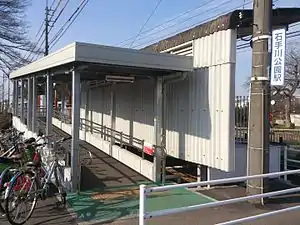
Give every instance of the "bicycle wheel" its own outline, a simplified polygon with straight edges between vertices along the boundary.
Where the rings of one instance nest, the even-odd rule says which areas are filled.
[[[58,196],[59,194],[58,198],[59,198],[58,200],[61,205],[65,206],[66,204],[66,192],[61,180],[63,178],[59,177],[59,174],[61,173],[62,169],[59,165],[54,171],[55,183],[56,188],[58,189]]]
[[[36,178],[33,177],[33,173],[27,171],[25,172],[20,172],[13,177],[10,182],[9,188],[5,197],[5,208],[6,216],[11,225],[21,225],[27,222],[31,217],[36,205],[37,201],[38,193],[37,195],[38,189]],[[19,214],[20,208],[22,205],[28,201],[31,201],[31,206],[27,216],[24,212],[25,216],[23,218],[19,218]],[[16,215],[12,214],[16,211]]]
[[[8,167],[10,168],[7,168],[3,171],[2,172],[0,176],[0,212],[4,214],[5,214],[5,192],[7,187],[7,183],[11,180],[14,175],[14,172],[17,170],[12,168]]]

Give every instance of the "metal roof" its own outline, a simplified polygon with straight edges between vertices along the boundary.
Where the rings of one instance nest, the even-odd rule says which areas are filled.
[[[145,50],[155,52],[160,52],[168,49],[199,38],[207,36],[219,31],[230,29],[237,29],[237,38],[239,38],[251,35],[253,30],[252,26],[253,20],[253,10],[236,10],[221,16],[215,19],[205,23],[196,26],[187,30],[148,46],[142,49]],[[300,8],[278,8],[273,10],[273,27],[287,26],[288,25],[300,21]],[[242,14],[242,18],[240,18],[240,14]]]
[[[73,43],[23,67],[15,71],[10,74],[10,79],[12,79],[44,72],[48,71],[52,72],[67,65],[72,65],[77,64],[93,67],[93,72],[102,70],[108,73],[116,71],[120,72],[131,73],[144,71],[148,71],[148,73],[157,73],[186,72],[191,71],[193,67],[193,62],[192,57],[181,56],[168,54],[154,53],[132,49],[123,48],[106,46],[86,43],[75,42]]]

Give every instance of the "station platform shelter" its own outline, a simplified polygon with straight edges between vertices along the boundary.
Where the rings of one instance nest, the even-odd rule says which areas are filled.
[[[167,156],[179,159],[199,165],[198,176],[206,174],[206,180],[226,176],[233,176],[241,172],[246,174],[246,165],[240,163],[246,161],[246,150],[242,155],[236,154],[235,131],[235,89],[236,43],[239,38],[252,35],[252,10],[236,10],[140,50],[115,47],[87,43],[75,42],[19,69],[11,73],[10,77],[14,85],[13,118],[15,126],[25,128],[29,136],[38,132],[37,114],[44,113],[46,120],[46,133],[51,135],[53,124],[72,136],[71,153],[71,171],[72,189],[77,191],[79,183],[79,140],[84,140],[151,180],[160,183],[164,178],[164,161]],[[299,9],[275,9],[273,15],[273,28],[286,26],[300,20]],[[135,148],[140,151],[140,156],[128,150]],[[145,160],[150,155],[154,160]],[[26,102],[26,107],[18,107]],[[242,12],[243,18],[239,18]]]

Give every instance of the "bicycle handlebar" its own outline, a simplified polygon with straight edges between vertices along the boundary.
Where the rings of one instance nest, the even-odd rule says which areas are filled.
[[[71,140],[72,139],[71,135],[70,137],[66,137],[62,138],[61,139],[56,142],[58,143],[62,143],[68,140]]]

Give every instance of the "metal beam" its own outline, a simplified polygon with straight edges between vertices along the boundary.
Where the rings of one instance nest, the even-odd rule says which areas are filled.
[[[110,106],[111,110],[110,112],[111,120],[111,132],[110,149],[110,155],[112,155],[112,150],[113,146],[115,143],[115,135],[113,131],[114,129],[115,131],[116,115],[116,110],[115,93],[115,84],[112,85],[111,98],[111,108]]]
[[[22,78],[21,82],[20,95],[21,99],[21,103],[20,110],[21,110],[20,115],[20,119],[23,124],[24,122],[24,81]]]
[[[28,130],[32,130],[32,125],[31,120],[32,122],[32,104],[33,100],[32,97],[33,99],[32,90],[32,78],[28,78],[27,81],[28,81],[27,88],[27,94],[28,92],[27,97],[27,126]]]
[[[155,141],[155,145],[159,147],[155,149],[154,162],[154,180],[157,184],[162,182],[162,165],[163,161],[161,152],[158,152],[162,150],[160,147],[162,143],[162,126],[163,106],[163,78],[161,77],[157,77],[155,81],[155,100],[154,102],[155,106],[154,125],[154,129],[155,135],[154,133]]]
[[[85,122],[86,124],[89,119],[90,105],[89,99],[90,91],[91,91],[90,89],[86,89],[85,98]],[[85,127],[85,133],[89,131],[89,127],[87,123],[84,127]]]
[[[17,89],[18,87],[17,82],[18,82],[17,80],[13,80],[13,102],[12,100],[13,114],[15,116],[17,116],[18,98],[17,96],[18,94]]]
[[[48,135],[52,134],[52,122],[53,104],[53,84],[52,77],[49,73],[47,76],[47,88],[46,86],[47,91],[46,95],[47,99],[46,112],[46,135]]]
[[[37,122],[37,85],[36,78],[37,77],[33,76],[32,81],[32,128],[31,128],[33,132],[37,132],[37,126],[36,128]]]
[[[75,69],[72,73],[72,134],[71,155],[71,174],[72,190],[73,192],[81,190],[80,189],[80,180],[79,149],[79,141],[80,113],[81,92],[80,87],[80,73]]]
[[[91,134],[93,131],[93,112],[92,97],[92,89],[89,89],[88,98],[89,110],[88,115],[88,119],[90,122],[89,127],[90,129],[89,130]]]
[[[20,111],[19,113],[20,108],[19,107],[20,93],[19,84],[19,80],[17,80],[16,83],[16,99],[17,97],[16,101],[15,105],[16,103],[16,115],[18,118]]]

